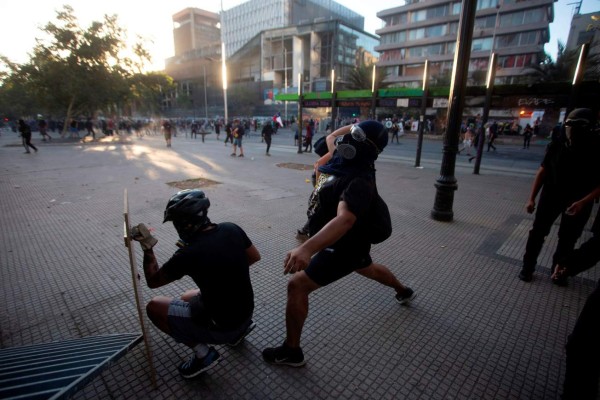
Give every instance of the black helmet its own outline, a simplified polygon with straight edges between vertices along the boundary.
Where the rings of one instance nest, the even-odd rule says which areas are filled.
[[[590,127],[595,121],[594,115],[591,109],[585,108],[578,108],[570,112],[565,122],[565,126]]]
[[[379,154],[381,153],[388,143],[388,133],[383,124],[377,121],[373,120],[369,120],[358,123],[358,125],[366,135],[369,140],[376,145]]]
[[[196,189],[187,189],[178,192],[170,198],[165,210],[163,223],[169,221],[185,221],[189,223],[204,225],[204,222],[208,220],[207,215],[207,211],[210,206],[210,202],[203,191]]]

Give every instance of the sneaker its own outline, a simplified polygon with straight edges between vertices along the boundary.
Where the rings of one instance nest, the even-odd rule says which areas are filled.
[[[266,348],[262,353],[263,359],[268,363],[276,365],[284,365],[294,367],[303,367],[306,363],[301,347],[295,348],[288,347],[285,343],[281,346],[272,348]]]
[[[252,320],[250,324],[247,328],[238,339],[237,339],[233,342],[227,344],[232,347],[238,346],[245,338],[245,337],[251,333],[256,326],[256,325]]]
[[[402,293],[397,293],[395,297],[395,298],[399,304],[404,305],[408,305],[416,296],[413,289],[406,287],[406,290]]]
[[[555,277],[551,279],[553,284],[554,284],[561,287],[567,287],[568,285],[568,279],[566,275],[560,275],[562,276]]]
[[[238,155],[238,157],[245,157],[243,156],[245,155],[242,154]]]
[[[533,271],[529,271],[522,268],[518,276],[518,278],[522,281],[527,282],[531,282],[533,278]]]
[[[236,155],[236,153],[231,153],[230,156],[235,157]]]
[[[179,366],[179,371],[183,378],[187,379],[191,379],[215,366],[220,358],[220,354],[216,351],[214,347],[210,347],[208,354],[204,357],[200,359],[193,355],[190,359]]]

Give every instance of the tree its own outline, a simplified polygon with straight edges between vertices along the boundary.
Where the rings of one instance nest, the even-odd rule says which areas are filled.
[[[540,64],[531,66],[523,72],[529,76],[530,83],[546,83],[567,82],[572,81],[574,73],[579,57],[579,49],[570,50],[566,50],[565,45],[559,41],[556,62],[551,58],[549,54],[545,53],[543,60]],[[598,74],[598,67],[600,64],[600,60],[597,54],[586,59],[586,66],[584,74],[584,80],[596,80],[600,77]]]
[[[372,81],[373,65],[363,65],[350,70],[348,78],[347,88],[351,90],[357,90],[372,89]],[[382,69],[376,70],[375,86],[376,90],[389,86],[389,82],[384,82],[388,74],[382,73]]]
[[[163,74],[150,74],[146,76],[141,72],[145,63],[151,60],[139,39],[133,47],[136,60],[122,55],[126,49],[126,32],[120,28],[116,16],[105,15],[101,21],[94,21],[85,29],[80,27],[72,8],[66,5],[58,11],[54,22],[50,22],[41,29],[45,34],[45,39],[38,39],[28,63],[18,66],[8,64],[6,60],[2,60],[7,72],[1,75],[0,100],[17,92],[29,98],[29,104],[22,102],[22,107],[29,106],[29,110],[36,109],[60,116],[66,115],[67,120],[82,115],[91,116],[101,110],[111,113],[125,109],[134,101],[144,104],[144,108],[157,108],[150,106],[149,101],[154,101],[160,106],[160,99],[157,94],[161,87],[168,90],[172,82]],[[25,115],[26,110],[19,110],[20,115]]]

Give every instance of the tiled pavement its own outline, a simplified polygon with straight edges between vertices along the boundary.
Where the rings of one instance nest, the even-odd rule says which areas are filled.
[[[516,174],[487,172],[477,176],[459,164],[456,174],[459,186],[454,202],[455,222],[443,223],[430,219],[439,167],[435,160],[426,160],[424,169],[413,169],[412,163],[388,151],[378,164],[378,188],[391,210],[395,232],[389,240],[372,248],[373,258],[389,266],[403,282],[414,288],[419,295],[410,307],[398,306],[391,290],[354,274],[311,295],[311,308],[302,339],[308,366],[301,369],[269,366],[261,360],[261,349],[282,342],[287,278],[282,272],[284,255],[297,244],[293,232],[305,222],[310,172],[277,166],[282,163],[313,164],[315,154],[298,154],[288,139],[276,138],[271,157],[264,157],[264,145],[255,137],[245,141],[245,159],[229,157],[231,148],[209,136],[205,143],[179,136],[168,150],[160,136],[91,143],[64,140],[40,144],[37,154],[24,154],[15,134],[3,132],[0,138],[0,304],[1,348],[98,334],[139,331],[128,263],[122,237],[123,189],[128,187],[132,222],[144,222],[156,228],[158,259],[164,262],[175,249],[176,233],[170,224],[161,225],[165,203],[175,189],[165,183],[203,177],[220,183],[203,188],[211,200],[210,218],[215,222],[234,221],[245,229],[259,250],[263,259],[250,269],[255,291],[257,327],[240,348],[217,347],[223,356],[218,366],[192,382],[182,380],[175,368],[190,352],[155,329],[150,329],[159,388],[152,388],[149,369],[141,344],[76,395],[77,399],[95,398],[318,399],[558,399],[564,373],[564,343],[585,300],[600,275],[597,267],[565,288],[554,287],[549,280],[549,262],[557,233],[550,235],[533,283],[525,284],[516,277],[532,217],[523,211],[534,171]],[[161,289],[143,289],[146,300],[155,294],[176,295],[193,286],[189,277]]]

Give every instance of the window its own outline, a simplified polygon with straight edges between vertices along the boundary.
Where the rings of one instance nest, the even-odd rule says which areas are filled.
[[[521,46],[532,45],[537,43],[537,33],[536,31],[532,31],[530,32],[524,32],[520,34],[521,38],[520,39],[520,44]]]
[[[426,10],[427,11],[426,16],[427,19],[437,18],[446,16],[448,13],[448,7],[447,5],[443,5],[441,6],[433,7]]]
[[[455,15],[460,14],[461,10],[461,2],[456,2],[452,4],[451,13],[451,15]]]
[[[491,36],[486,38],[482,38],[474,39],[472,43],[471,51],[486,51],[491,50],[492,46],[492,40]]]
[[[495,15],[491,15],[486,17],[476,18],[475,23],[475,29],[495,28],[496,17]]]
[[[411,13],[410,23],[411,22],[417,22],[426,20],[427,14],[426,10],[419,10]]]

